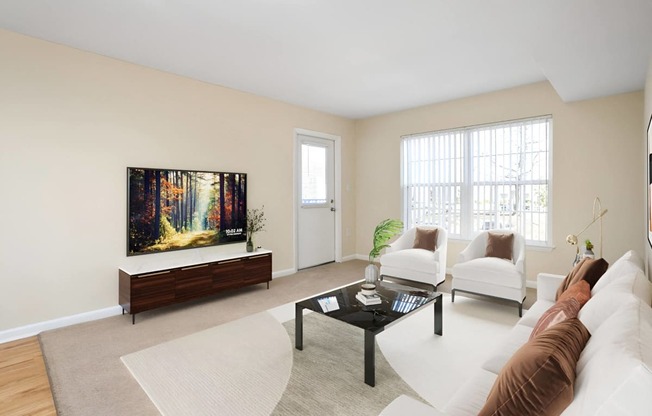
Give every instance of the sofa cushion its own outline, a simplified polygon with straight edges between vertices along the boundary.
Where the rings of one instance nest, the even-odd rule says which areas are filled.
[[[472,281],[485,282],[489,282],[494,285],[516,288],[523,287],[522,277],[512,262],[507,260],[494,257],[486,257],[482,258],[478,258],[462,263],[458,263],[453,266],[453,275],[455,279],[462,279]]]
[[[437,267],[436,256],[434,252],[428,250],[418,249],[406,249],[388,253],[381,256],[380,261],[382,266],[412,270],[417,270],[421,271],[432,270],[433,273],[437,271]]]
[[[480,410],[484,405],[487,397],[498,375],[494,373],[480,369],[472,374],[453,395],[443,410],[447,416],[460,416],[477,415]],[[408,415],[411,413],[403,413],[402,415]]]
[[[498,346],[490,355],[488,359],[482,364],[482,369],[492,372],[497,375],[517,350],[523,346],[527,342],[532,331],[532,327],[520,324],[516,324]]]
[[[436,245],[438,234],[438,228],[428,229],[417,227],[415,233],[415,237],[413,245],[413,249],[422,249],[431,251],[435,251],[437,247]]]
[[[616,310],[629,299],[636,297],[649,305],[652,299],[652,294],[651,285],[649,281],[641,271],[637,271],[619,277],[615,279],[592,297],[579,312],[578,317],[593,334],[603,322]]]
[[[496,257],[512,261],[513,257],[513,251],[514,233],[500,234],[488,232],[487,239],[487,243],[485,253],[485,257]]]
[[[612,264],[604,274],[592,288],[592,295],[594,295],[614,280],[620,276],[638,271],[644,271],[644,265],[639,255],[631,249]]]
[[[562,293],[566,290],[573,284],[581,280],[587,281],[592,288],[600,278],[606,271],[608,267],[608,263],[604,259],[600,258],[598,259],[584,258],[576,265],[574,267],[561,284],[558,289],[556,299],[558,300]]]
[[[568,407],[566,414],[573,415],[648,415],[652,406],[652,342],[652,308],[637,298],[629,298],[635,300],[627,302],[615,311],[597,330],[588,343],[578,363],[574,402]]]
[[[590,335],[586,329],[578,319],[574,318],[561,322],[538,336],[521,347],[508,362],[498,376],[484,406],[478,415],[540,415],[559,414],[573,401],[573,386],[576,362]]]
[[[580,281],[573,284],[565,291],[562,294],[557,301],[562,301],[568,299],[575,299],[580,304],[580,308],[586,304],[591,297],[591,290],[590,286],[588,282],[584,280],[580,280]]]
[[[564,300],[560,300],[545,312],[542,315],[532,331],[529,338],[531,340],[533,339],[544,331],[568,319],[576,318],[581,306],[577,299],[572,297],[570,297]]]

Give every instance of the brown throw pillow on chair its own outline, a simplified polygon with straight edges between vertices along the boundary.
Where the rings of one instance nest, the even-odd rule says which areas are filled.
[[[437,247],[438,228],[430,229],[426,229],[417,227],[414,241],[413,248],[426,249],[424,250],[435,251]]]
[[[496,234],[489,232],[487,238],[487,243],[485,257],[496,257],[512,261],[513,257],[513,247],[514,235],[513,233],[505,234]]]

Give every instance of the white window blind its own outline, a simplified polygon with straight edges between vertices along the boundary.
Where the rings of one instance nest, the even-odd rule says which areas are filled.
[[[535,118],[412,135],[403,137],[401,148],[401,179],[403,206],[403,218],[407,228],[419,225],[436,225],[446,228],[452,238],[469,239],[479,230],[496,229],[513,230],[523,235],[530,245],[550,245],[550,149],[552,116],[544,116]]]

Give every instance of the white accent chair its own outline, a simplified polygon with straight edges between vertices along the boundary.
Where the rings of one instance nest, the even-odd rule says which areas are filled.
[[[418,226],[423,229],[438,229],[436,248],[435,252],[423,249],[413,248],[416,232],[416,227],[407,230],[385,250],[385,254],[380,257],[380,275],[381,279],[385,276],[394,277],[429,284],[435,288],[445,280],[447,256],[447,232],[444,228],[429,226]]]
[[[495,257],[485,257],[488,237],[489,232],[496,234],[512,233],[511,231],[499,230],[490,230],[479,233],[459,255],[458,263],[452,267],[452,286],[451,297],[454,302],[456,292],[463,292],[510,300],[519,304],[519,316],[522,316],[522,306],[526,296],[525,257],[525,241],[522,235],[514,233],[512,256],[512,261]]]

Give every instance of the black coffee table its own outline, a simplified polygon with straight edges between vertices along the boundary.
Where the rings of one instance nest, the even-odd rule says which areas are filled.
[[[443,335],[443,320],[442,297],[441,293],[413,287],[408,284],[386,281],[378,281],[376,289],[382,300],[381,304],[366,306],[356,299],[356,294],[360,291],[360,287],[364,280],[350,285],[295,303],[295,348],[303,351],[303,309],[307,309],[333,318],[360,328],[364,329],[364,347],[365,383],[371,386],[375,386],[375,336],[389,326],[435,301],[434,314],[434,334]],[[320,302],[333,306],[336,298],[338,309],[330,311],[325,311]]]

